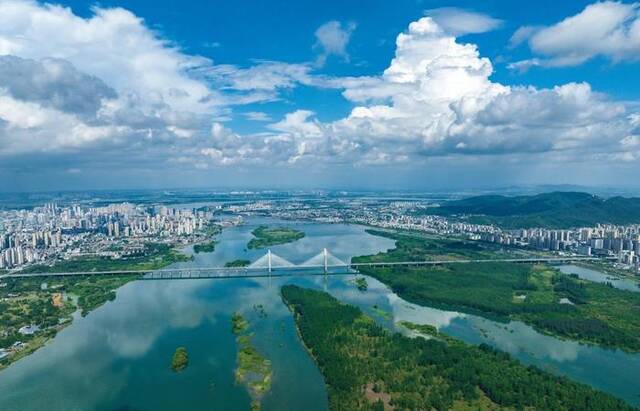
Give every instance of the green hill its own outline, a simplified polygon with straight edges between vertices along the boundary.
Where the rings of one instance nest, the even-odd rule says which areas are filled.
[[[533,227],[566,228],[582,226],[590,226],[600,223],[625,224],[640,223],[640,198],[634,198],[614,197],[606,199],[586,193],[576,192],[553,192],[529,196],[511,196],[491,195],[472,197],[465,199],[446,202],[436,209],[430,209],[430,213],[449,216],[454,215],[468,215],[471,222],[496,224],[504,228],[526,228]]]

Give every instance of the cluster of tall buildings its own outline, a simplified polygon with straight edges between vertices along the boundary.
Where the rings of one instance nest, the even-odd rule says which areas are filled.
[[[20,245],[15,245],[10,247],[0,247],[0,269],[10,268],[33,262],[38,261],[40,257],[37,251],[29,248],[24,248]]]
[[[530,229],[514,230],[493,233],[471,234],[472,239],[503,244],[534,248],[539,250],[558,251],[570,251],[589,256],[595,255],[604,256],[617,256],[620,263],[640,267],[640,225],[635,224],[626,226],[604,225],[568,230]]]
[[[43,255],[38,251],[52,247],[56,248],[63,244],[62,235],[60,230],[54,232],[47,230],[45,231],[33,231],[30,236],[26,233],[18,233],[4,234],[0,235],[0,269],[10,268],[39,261]]]
[[[571,246],[575,244],[575,239],[570,230],[553,230],[538,228],[536,229],[528,229],[504,231],[498,230],[491,233],[473,233],[472,239],[508,245],[523,246],[527,246],[541,250],[557,251],[568,250]]]
[[[112,204],[99,207],[89,207],[77,205],[62,207],[52,203],[29,210],[18,210],[0,211],[0,269],[15,268],[26,264],[60,257],[73,247],[75,254],[100,253],[102,248],[108,248],[109,244],[118,241],[124,246],[139,249],[140,243],[149,240],[171,241],[176,238],[191,236],[204,228],[214,215],[211,211],[153,206],[136,205],[128,203]]]
[[[191,235],[197,230],[202,230],[207,220],[211,217],[210,213],[200,212],[195,213],[190,210],[178,210],[177,212],[161,213],[153,215],[114,215],[106,225],[106,234],[110,237],[123,237],[153,235]]]

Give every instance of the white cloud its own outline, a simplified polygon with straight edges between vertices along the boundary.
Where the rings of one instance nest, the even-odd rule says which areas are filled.
[[[530,59],[527,59],[509,63],[507,65],[508,69],[517,71],[521,73],[524,73],[534,67],[544,66],[545,62],[538,58],[534,58]]]
[[[509,41],[509,47],[514,48],[520,45],[529,39],[535,33],[541,29],[537,26],[523,26],[518,28],[511,37]]]
[[[426,158],[531,153],[549,153],[568,159],[624,159],[631,162],[640,157],[636,136],[640,135],[640,118],[630,107],[593,91],[587,83],[572,83],[550,89],[507,86],[491,81],[492,65],[473,44],[463,44],[428,16],[410,24],[407,31],[397,36],[395,56],[382,74],[358,77],[334,78],[315,74],[311,64],[258,61],[253,66],[215,65],[206,59],[188,55],[147,28],[142,20],[124,9],[95,9],[89,18],[78,17],[67,8],[28,1],[0,0],[0,155],[3,165],[29,163],[44,165],[33,158],[54,161],[66,169],[89,170],[89,166],[151,168],[177,167],[205,169],[210,166],[283,166],[294,164],[309,168],[335,164],[347,166],[420,163]],[[312,109],[296,106],[278,122],[260,110],[239,114],[254,121],[266,121],[264,132],[240,135],[219,122],[230,119],[233,105],[279,100],[284,92],[302,86],[339,89],[353,107],[347,117],[327,122],[320,121]],[[326,27],[318,38],[322,52],[344,57],[352,27],[336,24],[328,25],[342,31],[333,37]]]
[[[94,8],[92,17],[82,18],[74,15],[69,8],[32,1],[2,0],[0,4],[0,96],[3,102],[0,112],[0,137],[3,155],[34,152],[64,153],[85,147],[97,149],[96,144],[124,147],[140,147],[150,144],[169,144],[172,139],[190,137],[203,127],[208,117],[224,112],[224,99],[204,82],[189,75],[190,70],[212,64],[208,60],[184,54],[174,45],[160,38],[145,26],[142,20],[127,10]]]
[[[221,64],[214,66],[203,68],[200,72],[204,77],[211,81],[217,86],[223,88],[241,91],[267,91],[271,92],[281,89],[293,88],[299,83],[311,83],[311,66],[307,64],[291,64],[273,61],[258,61],[256,65],[251,66],[247,68],[243,68],[233,65],[229,65]]]
[[[545,57],[537,60],[536,65],[547,67],[572,66],[580,64],[597,56],[603,56],[615,62],[626,60],[631,61],[636,61],[640,59],[640,3],[626,3],[607,1],[592,4],[576,15],[567,18],[552,26],[534,29],[530,28],[522,28],[517,31],[512,38],[512,44],[522,43],[527,37],[530,48],[533,52]],[[512,68],[520,68],[515,63]]]
[[[210,107],[200,102],[211,94],[206,85],[188,77],[185,71],[209,63],[205,59],[181,53],[175,46],[160,38],[145,26],[142,20],[126,10],[119,8],[109,9],[93,8],[94,15],[86,19],[74,15],[70,9],[51,4],[41,5],[33,1],[5,0],[0,3],[0,37],[3,45],[0,55],[12,55],[38,60],[51,57],[67,60],[80,71],[98,77],[115,90],[127,90],[142,96],[151,96],[178,109],[208,113]]]
[[[272,119],[267,113],[258,111],[249,111],[251,112],[246,112],[242,114],[249,120],[254,121],[265,122],[272,121]]]
[[[475,12],[454,7],[445,7],[427,10],[426,15],[432,17],[437,24],[445,31],[455,36],[459,36],[467,34],[482,33],[494,30],[502,26],[503,21],[482,13]]]
[[[551,89],[537,89],[533,87],[508,87],[491,81],[492,65],[488,59],[480,57],[476,45],[457,43],[454,37],[444,31],[429,17],[410,24],[408,32],[398,35],[396,54],[390,65],[380,78],[358,85],[355,95],[358,101],[388,99],[388,103],[355,107],[349,117],[332,124],[335,134],[350,135],[359,142],[359,147],[369,147],[378,151],[387,147],[391,159],[396,154],[433,156],[457,153],[484,154],[578,150],[597,150],[603,147],[613,147],[621,135],[625,135],[632,126],[627,118],[625,106],[611,101],[605,96],[592,91],[589,85],[572,83]],[[347,88],[344,95],[348,98],[353,95],[354,89]]]
[[[244,137],[237,136],[230,141],[240,144],[238,152],[259,163],[262,154],[271,156],[262,159],[271,163],[277,159],[285,163],[312,163],[318,159],[331,163],[371,165],[415,162],[432,156],[490,155],[536,153],[561,156],[567,160],[603,158],[603,154],[611,160],[629,150],[629,139],[623,145],[619,142],[637,127],[624,104],[612,101],[605,95],[594,92],[587,83],[571,83],[549,89],[538,89],[534,87],[509,87],[489,80],[493,70],[491,61],[480,56],[474,44],[461,44],[428,16],[410,24],[408,31],[399,35],[396,42],[396,53],[388,68],[379,76],[325,79],[330,85],[344,87],[343,96],[357,104],[347,117],[330,123],[319,122],[309,110],[298,110],[289,114],[281,121],[270,125],[271,133]],[[228,145],[224,153],[225,159],[234,155]]]
[[[321,53],[316,60],[317,64],[321,66],[325,64],[327,58],[333,54],[348,62],[350,58],[347,50],[347,46],[353,32],[356,28],[356,24],[351,22],[344,25],[338,21],[330,21],[320,26],[315,32],[316,41],[315,48],[321,49]]]

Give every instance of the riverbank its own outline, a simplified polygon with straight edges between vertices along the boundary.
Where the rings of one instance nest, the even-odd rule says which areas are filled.
[[[394,292],[406,300],[421,305],[460,311],[505,321],[520,320],[545,333],[563,338],[634,352],[640,352],[640,293],[620,290],[604,285],[581,280],[562,274],[556,270],[542,265],[535,266],[509,263],[484,263],[480,264],[448,265],[429,267],[362,267],[360,271],[375,278],[389,286]],[[474,243],[444,239],[438,240],[385,232],[371,232],[396,240],[396,248],[377,255],[353,258],[353,262],[379,262],[439,259],[481,258],[496,258],[494,254]]]
[[[453,340],[410,338],[386,331],[355,307],[343,303],[323,292],[288,285],[281,288],[282,298],[292,311],[299,333],[325,377],[331,410],[379,410],[395,408],[408,409],[430,408],[443,409],[493,408],[498,407],[548,409],[584,409],[617,410],[632,409],[622,401],[584,385],[523,365],[504,354],[485,346],[475,347]]]
[[[3,331],[0,335],[0,348],[6,350],[7,355],[0,360],[0,370],[36,351],[54,338],[57,333],[73,322],[73,313],[77,311],[80,315],[85,316],[105,303],[116,299],[116,290],[127,283],[138,279],[139,275],[112,275],[114,276],[76,277],[7,278],[0,280],[0,327]],[[112,270],[147,270],[152,271],[182,261],[189,261],[191,258],[164,244],[149,244],[146,255],[116,260],[91,257],[63,261],[50,266],[44,265],[30,267],[26,272],[107,271]]]

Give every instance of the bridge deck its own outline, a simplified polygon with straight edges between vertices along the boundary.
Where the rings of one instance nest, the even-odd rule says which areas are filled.
[[[269,273],[263,273],[269,269],[262,267],[245,267],[241,268],[219,267],[194,267],[172,268],[152,270],[124,270],[102,271],[67,272],[10,273],[0,276],[0,279],[7,278],[51,277],[60,276],[83,276],[104,275],[151,274],[162,277],[163,274],[168,278],[175,274],[179,275],[183,278],[212,278],[255,277],[281,275],[279,276],[301,274],[305,270],[319,270],[324,274],[325,269],[328,274],[346,274],[344,273],[331,273],[331,269],[351,269],[356,270],[360,267],[411,266],[421,266],[455,264],[490,263],[504,262],[509,263],[565,263],[579,261],[601,261],[601,258],[591,257],[559,257],[555,258],[525,258],[491,259],[438,260],[383,262],[379,262],[321,265],[271,266]],[[181,276],[186,273],[191,273],[188,277]],[[274,270],[279,274],[273,274]],[[221,275],[214,275],[216,273]]]

